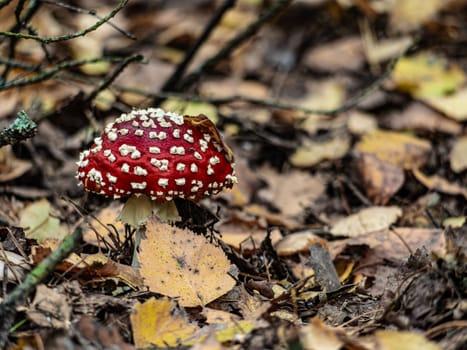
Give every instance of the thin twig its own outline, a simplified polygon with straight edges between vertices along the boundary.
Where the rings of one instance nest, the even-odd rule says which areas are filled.
[[[71,11],[92,16],[98,19],[99,20],[103,20],[104,18],[103,17],[98,15],[96,11],[91,9],[86,9],[71,5],[63,2],[57,1],[45,0],[41,0],[41,2],[56,6],[65,8]],[[132,40],[136,40],[138,38],[132,34],[120,28],[114,24],[109,20],[107,24],[123,35]]]
[[[271,6],[259,16],[257,20],[252,23],[228,42],[214,55],[202,64],[193,72],[185,77],[176,87],[174,91],[178,92],[186,90],[199,80],[202,75],[211,70],[222,60],[226,58],[237,48],[243,43],[257,33],[261,27],[278,16],[293,0],[279,0]]]
[[[95,24],[80,31],[63,35],[51,37],[42,37],[38,35],[34,35],[28,34],[9,31],[0,32],[0,37],[2,36],[22,39],[26,39],[35,40],[42,43],[47,44],[62,41],[68,40],[79,37],[84,36],[90,32],[94,31],[100,27],[103,24],[107,22],[112,18],[126,5],[129,0],[121,0],[119,4],[108,14],[98,21]]]
[[[59,72],[66,69],[78,67],[82,65],[90,63],[103,62],[119,62],[123,61],[129,57],[124,57],[112,56],[110,57],[103,57],[87,59],[80,60],[76,60],[63,62],[48,70],[45,70],[34,76],[29,78],[19,79],[14,79],[6,82],[0,83],[0,91],[9,89],[15,87],[19,87],[31,84],[40,82],[51,78]]]
[[[235,5],[236,0],[225,0],[223,4],[217,10],[205,27],[203,32],[191,48],[186,52],[183,60],[178,65],[176,69],[172,74],[166,81],[162,87],[160,91],[166,92],[175,89],[177,84],[180,80],[184,73],[187,67],[200,48],[207,40],[212,32],[217,26],[223,17],[226,12]],[[153,105],[158,105],[161,101],[153,101]]]

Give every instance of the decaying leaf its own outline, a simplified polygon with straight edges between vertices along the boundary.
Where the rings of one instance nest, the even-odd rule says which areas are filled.
[[[180,312],[176,313],[175,304],[171,300],[167,299],[156,300],[155,298],[151,298],[143,303],[136,303],[134,307],[135,313],[131,314],[130,316],[135,344],[138,349],[145,348],[152,346],[161,347],[176,347],[180,345],[194,333],[198,328],[187,320]]]
[[[351,215],[338,221],[332,226],[331,231],[332,235],[337,235],[351,237],[357,236],[371,232],[385,229],[391,226],[402,214],[402,210],[398,207],[393,206],[389,207],[380,207],[377,206],[363,209],[357,213]]]
[[[68,230],[65,226],[60,224],[60,220],[52,214],[53,210],[49,202],[45,199],[40,200],[35,202],[26,207],[20,214],[20,226],[25,229],[25,233],[28,238],[36,239],[40,243],[47,239],[61,240],[68,234]]]
[[[38,285],[34,299],[26,312],[28,318],[36,324],[42,327],[50,327],[56,329],[68,329],[71,325],[71,313],[72,309],[64,293],[61,293],[42,284]]]
[[[413,172],[414,175],[417,180],[429,189],[452,195],[463,195],[467,200],[467,188],[462,187],[459,185],[452,183],[445,179],[436,175],[430,176],[425,175],[418,169],[414,169]]]
[[[141,274],[144,278],[151,291],[177,299],[181,306],[193,306],[205,305],[226,293],[234,287],[236,281],[228,274],[231,266],[229,261],[220,247],[209,242],[205,237],[197,235],[192,232],[156,222],[154,219],[148,219],[146,231],[146,239],[141,242],[141,252],[137,255],[141,265]]]
[[[424,164],[427,160],[432,147],[429,142],[423,139],[412,136],[405,133],[378,130],[365,135],[361,141],[355,147],[358,152],[373,154],[381,160],[398,166],[405,169],[410,169],[418,167]]]
[[[450,162],[451,168],[454,172],[459,173],[466,169],[467,169],[467,136],[463,136],[456,141],[451,151],[450,156]]]

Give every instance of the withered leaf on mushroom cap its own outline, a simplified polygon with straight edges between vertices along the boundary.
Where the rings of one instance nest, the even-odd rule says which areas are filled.
[[[129,196],[133,194],[143,194],[159,202],[168,201],[176,197],[194,200],[220,192],[224,188],[230,188],[238,181],[235,175],[232,151],[222,140],[214,124],[205,115],[193,116],[183,116],[157,108],[134,110],[127,114],[123,114],[112,123],[107,125],[101,137],[97,137],[90,149],[82,152],[78,164],[77,178],[83,183],[86,190],[115,198]]]

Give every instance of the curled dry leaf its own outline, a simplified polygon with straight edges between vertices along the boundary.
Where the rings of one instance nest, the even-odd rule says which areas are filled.
[[[398,218],[402,215],[402,210],[398,207],[393,206],[389,207],[384,207],[376,206],[374,207],[366,208],[358,212],[336,222],[329,231],[334,235],[353,237],[365,234],[371,232],[386,229],[396,222]]]
[[[463,195],[467,200],[467,188],[461,186],[456,184],[452,183],[445,179],[436,175],[430,176],[425,175],[418,169],[414,169],[413,172],[414,175],[417,180],[429,189],[452,195]]]
[[[198,329],[195,325],[193,325],[179,312],[177,313],[174,302],[168,299],[157,300],[153,297],[142,303],[136,303],[134,307],[135,312],[130,315],[135,344],[138,349],[146,348],[152,346],[163,348],[168,347],[178,347]]]
[[[179,305],[193,307],[207,304],[231,290],[235,285],[235,280],[229,275],[231,264],[220,247],[210,243],[207,239],[192,232],[156,222],[154,219],[149,219],[146,229],[146,239],[142,241],[140,246],[141,252],[137,255],[141,265],[141,274],[144,278],[151,291],[178,299]]]
[[[456,141],[451,151],[450,156],[450,162],[451,168],[454,172],[459,173],[466,169],[467,169],[467,136],[463,136]]]

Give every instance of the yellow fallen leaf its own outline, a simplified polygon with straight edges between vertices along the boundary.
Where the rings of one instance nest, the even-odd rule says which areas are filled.
[[[334,235],[353,237],[367,233],[388,228],[402,215],[402,210],[399,208],[394,206],[388,207],[380,207],[376,206],[361,210],[357,213],[353,214],[338,221],[332,226],[331,233]]]
[[[400,132],[393,132],[378,130],[371,133],[366,134],[360,142],[354,147],[358,152],[363,153],[374,154],[378,159],[395,165],[405,169],[410,169],[418,167],[424,164],[428,159],[431,148],[431,144],[426,140]]]
[[[142,240],[140,247],[141,251],[138,255],[138,260],[141,264],[141,274],[144,278],[151,291],[178,299],[180,305],[190,307],[205,305],[231,290],[235,285],[235,280],[228,274],[231,266],[229,261],[220,247],[210,242],[204,237],[187,230],[181,229],[157,222],[155,218],[150,218],[147,223],[146,230],[146,239]]]
[[[466,169],[467,169],[467,136],[463,136],[456,141],[451,151],[450,156],[450,162],[451,168],[454,172],[459,173]]]
[[[311,167],[325,160],[341,159],[348,152],[350,145],[349,140],[345,137],[336,137],[328,141],[322,142],[307,141],[292,154],[289,160],[291,164],[297,167]]]
[[[49,202],[45,199],[42,199],[31,204],[22,211],[20,215],[20,226],[25,228],[25,236],[31,239],[35,239],[40,243],[49,238],[60,240],[64,238],[68,233],[66,226],[60,224],[60,220],[56,217],[51,215],[52,213],[52,208]]]
[[[417,98],[425,98],[444,95],[456,91],[465,82],[466,78],[463,70],[456,66],[450,64],[444,59],[431,54],[423,53],[414,56],[401,58],[397,63],[392,74],[392,78],[399,90],[406,92]]]
[[[135,311],[130,316],[135,344],[138,349],[154,346],[163,348],[170,347],[176,347],[182,344],[184,340],[188,339],[198,328],[194,325],[190,324],[187,319],[181,315],[174,312],[175,306],[173,302],[167,299],[156,300],[155,298],[151,298],[143,303],[136,303],[134,307]]]
[[[435,96],[427,97],[423,98],[423,101],[432,107],[439,111],[443,113],[447,116],[455,120],[463,122],[467,120],[467,86],[451,94],[444,96]]]

